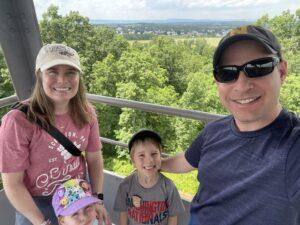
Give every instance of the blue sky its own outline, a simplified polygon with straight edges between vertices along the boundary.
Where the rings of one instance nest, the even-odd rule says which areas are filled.
[[[46,11],[50,4],[53,4],[59,7],[59,14],[64,15],[70,11],[78,11],[82,15],[94,19],[133,20],[158,19],[218,19],[233,20],[237,19],[248,20],[255,20],[265,14],[272,16],[279,15],[282,11],[290,9],[293,13],[300,8],[300,0],[34,0],[34,2],[38,19],[40,19],[42,14]]]

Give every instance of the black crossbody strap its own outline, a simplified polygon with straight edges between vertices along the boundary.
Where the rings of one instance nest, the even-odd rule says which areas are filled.
[[[50,128],[48,132],[51,136],[55,138],[58,142],[62,144],[67,151],[74,156],[79,156],[81,155],[81,151],[64,135],[55,127],[51,125],[50,124]]]
[[[41,125],[41,121],[37,121],[37,123],[40,127],[46,131],[53,137],[61,144],[62,144],[67,151],[74,156],[79,156],[81,155],[81,151],[63,134],[55,127],[51,125],[49,126],[49,130],[45,130]],[[23,104],[19,102],[16,102],[11,108],[20,110],[21,111],[27,115],[28,107],[28,105]]]

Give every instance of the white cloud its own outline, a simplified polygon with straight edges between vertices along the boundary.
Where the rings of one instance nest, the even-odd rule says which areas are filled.
[[[113,0],[34,0],[35,5],[38,18],[46,11],[50,4],[53,4],[59,7],[59,13],[64,15],[71,11],[78,11],[81,15],[89,17],[91,19],[158,19],[179,18],[202,19],[254,19],[258,18],[264,14],[274,15],[279,14],[283,11],[289,9],[292,11],[300,7],[300,1],[298,0],[242,0]]]

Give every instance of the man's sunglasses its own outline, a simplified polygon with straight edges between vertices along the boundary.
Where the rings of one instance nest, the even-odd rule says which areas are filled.
[[[280,61],[280,59],[276,57],[268,57],[264,58],[260,58],[246,63],[240,66],[234,65],[230,65],[220,66],[214,69],[213,73],[216,80],[221,83],[225,83],[234,82],[238,79],[240,71],[243,71],[246,76],[250,78],[255,78],[265,76],[273,72],[273,71],[275,67]]]

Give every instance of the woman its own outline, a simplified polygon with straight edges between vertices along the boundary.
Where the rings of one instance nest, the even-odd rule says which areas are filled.
[[[86,174],[86,164],[93,192],[102,196],[103,172],[103,164],[101,152],[102,145],[99,139],[99,131],[97,119],[94,110],[86,98],[83,84],[80,76],[81,70],[79,56],[75,50],[62,44],[49,44],[42,47],[38,54],[36,61],[36,82],[32,96],[23,104],[28,104],[27,115],[16,109],[9,112],[3,117],[0,132],[0,170],[2,177],[4,189],[8,198],[16,210],[16,225],[36,225],[57,224],[56,218],[51,205],[51,198],[56,188],[63,182],[72,178],[84,178]],[[46,131],[51,124],[73,142],[76,147],[85,152],[85,156],[76,157],[71,155],[67,150]],[[97,204],[97,211],[99,220],[104,219],[106,224],[111,224],[108,215],[102,204]],[[37,120],[41,121],[41,126],[35,124]]]

